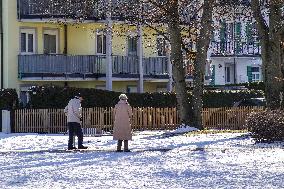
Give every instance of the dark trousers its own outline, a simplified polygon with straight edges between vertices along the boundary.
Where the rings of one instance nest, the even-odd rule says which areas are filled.
[[[118,140],[117,146],[117,150],[120,151],[121,151],[122,143],[122,141],[124,141],[124,151],[128,150],[128,140],[122,140]]]
[[[78,147],[82,146],[83,144],[83,134],[80,123],[74,122],[68,122],[67,124],[68,126],[69,134],[68,147],[73,147],[73,143],[74,141],[73,142],[74,133],[78,138]]]

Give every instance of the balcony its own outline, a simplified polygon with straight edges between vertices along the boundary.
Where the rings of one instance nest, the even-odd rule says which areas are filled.
[[[210,55],[214,57],[233,56],[260,56],[261,52],[260,43],[258,42],[246,43],[248,42],[234,42],[236,41],[228,42],[220,42],[212,41],[211,44],[212,55]]]
[[[106,76],[106,57],[101,55],[70,55],[54,54],[50,55],[40,54],[36,54],[32,55],[18,55],[18,70],[19,78],[23,80],[28,79],[52,80],[56,79],[61,80],[75,79],[82,80],[87,80],[98,79]],[[115,56],[115,54],[112,58],[112,76],[118,78],[139,78],[139,66],[138,57],[134,56]],[[167,57],[143,57],[143,69],[144,77],[153,79],[158,78],[168,78],[167,61]]]
[[[105,0],[17,0],[18,19],[62,19],[67,20],[67,19],[83,21],[82,20],[102,20],[106,19],[106,15],[108,7]],[[126,19],[130,19],[137,16],[137,10],[141,8],[141,2],[138,0],[111,0],[112,5],[111,8],[111,16],[113,20],[118,20],[122,21]],[[160,15],[158,14],[153,17],[152,13],[151,13],[154,8],[150,3],[144,3],[143,12],[143,16],[146,20],[150,14],[153,21],[153,19],[159,22],[165,22],[164,15]],[[194,19],[191,15],[191,10],[186,7],[181,13],[181,19],[183,23],[190,23]]]
[[[55,18],[70,19],[83,18],[87,20],[96,20],[104,18],[105,14],[105,8],[104,10],[105,5],[102,3],[105,1],[100,1],[100,4],[95,1],[91,0],[83,0],[84,2],[83,4],[81,0],[26,0],[17,0],[18,15],[18,19],[34,19]]]
[[[69,19],[99,20],[106,19],[106,14],[108,7],[105,0],[17,0],[18,19]],[[137,9],[132,5],[136,4],[139,8],[139,1],[135,0],[129,0],[125,1],[117,0],[112,0],[112,5],[111,9],[112,15],[112,19],[121,20],[127,17],[131,17],[137,14]],[[124,8],[128,6],[128,8]]]

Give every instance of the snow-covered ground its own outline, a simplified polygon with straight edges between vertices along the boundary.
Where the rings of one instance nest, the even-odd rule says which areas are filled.
[[[34,188],[47,189],[62,188],[66,189],[73,188],[122,189],[133,188],[137,189],[148,188],[168,189],[191,188],[260,188],[264,189],[269,188],[284,188],[284,143],[264,145],[255,143],[250,137],[240,133],[204,134],[195,134],[188,136],[175,134],[171,132],[166,134],[161,131],[146,131],[134,133],[133,141],[130,142],[131,153],[124,152],[120,153],[115,152],[116,142],[112,140],[112,136],[90,137],[84,137],[85,145],[96,150],[83,152],[65,152],[61,149],[66,148],[68,136],[64,135],[22,134],[0,134],[0,189],[17,188]]]

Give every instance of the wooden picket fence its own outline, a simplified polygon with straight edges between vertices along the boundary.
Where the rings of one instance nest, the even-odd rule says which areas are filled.
[[[63,109],[19,109],[15,110],[14,117],[14,132],[26,132],[51,133],[65,133],[67,130],[66,116],[65,115]],[[175,129],[179,124],[176,108],[151,108],[133,108],[132,125],[132,130],[149,130],[168,129],[166,130]],[[96,133],[100,133],[103,131],[111,131],[113,127],[113,108],[110,107],[106,108],[98,107],[93,108],[83,108],[83,115],[82,126],[85,135],[93,135]]]
[[[241,107],[232,107],[212,108],[203,108],[202,117],[202,122],[204,127],[208,129],[215,129],[226,130],[224,129],[233,130],[242,130],[247,129],[245,125],[246,120],[249,115],[253,112],[260,112],[264,110],[264,107],[254,107],[250,106],[248,107],[245,106]]]
[[[19,109],[14,111],[14,132],[48,133],[65,133],[67,129],[66,117],[62,109]],[[236,107],[232,108],[203,108],[202,121],[204,127],[210,129],[245,129],[245,120],[250,113],[254,111],[262,111],[264,107]],[[133,108],[132,125],[133,130],[167,130],[176,129],[180,124],[176,108],[151,108]],[[109,107],[109,108],[96,107],[94,108],[83,108],[83,115],[82,126],[85,135],[94,135],[100,133],[103,131],[111,131],[113,127],[113,108]]]

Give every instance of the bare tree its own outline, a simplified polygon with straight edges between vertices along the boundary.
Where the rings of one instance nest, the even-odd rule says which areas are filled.
[[[209,0],[201,1],[197,0],[193,1],[181,0],[165,0],[163,1],[151,0],[138,1],[139,5],[143,4],[144,9],[140,12],[137,20],[140,24],[148,26],[156,30],[158,33],[163,35],[168,40],[171,47],[170,57],[173,68],[173,73],[176,95],[178,104],[179,116],[183,124],[192,125],[200,129],[203,129],[202,122],[202,109],[203,103],[202,99],[203,95],[204,85],[205,65],[207,60],[207,53],[212,35],[213,32],[212,21],[213,8],[215,4],[215,0]],[[192,98],[190,101],[185,81],[186,77],[184,59],[184,55],[192,54],[191,50],[188,46],[187,41],[195,41],[196,45],[196,55],[193,61],[194,72]],[[167,31],[165,32],[160,30],[161,26],[156,24],[161,23],[166,25]],[[133,22],[133,13],[130,18]],[[131,8],[127,8],[128,14]]]
[[[216,0],[203,0],[205,1],[195,0],[191,1],[185,0],[140,0],[118,1],[112,1],[111,10],[104,7],[109,5],[103,0],[99,0],[95,1],[85,0],[75,6],[71,5],[72,1],[66,0],[62,6],[66,14],[66,19],[74,17],[79,23],[91,16],[96,15],[100,18],[105,18],[108,10],[112,11],[111,15],[118,19],[125,21],[125,23],[135,24],[149,27],[157,31],[158,34],[163,35],[170,45],[170,57],[173,68],[173,72],[174,84],[177,98],[179,114],[182,123],[194,126],[200,129],[203,129],[201,118],[202,108],[202,101],[204,82],[205,65],[207,57],[207,53],[212,33],[212,13],[214,4]],[[196,59],[193,62],[194,72],[192,98],[191,101],[189,97],[186,85],[186,78],[184,58],[188,54],[195,54]],[[192,53],[187,42],[190,40],[196,42],[197,51]],[[91,9],[96,9],[95,11]]]
[[[284,22],[283,12],[284,4],[283,0],[270,0],[266,1],[252,0],[251,2],[251,6],[253,13],[253,15],[257,23],[257,26],[261,43],[261,51],[263,66],[263,70],[265,86],[265,93],[267,101],[268,108],[273,109],[279,108],[281,106],[282,98],[283,87],[284,71],[284,58],[283,60],[284,52]]]

